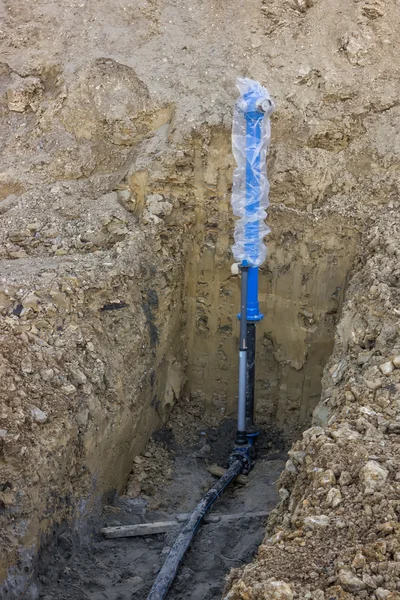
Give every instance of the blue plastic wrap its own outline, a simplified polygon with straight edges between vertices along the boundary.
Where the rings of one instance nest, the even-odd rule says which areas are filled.
[[[270,140],[270,116],[275,108],[267,90],[257,82],[246,78],[238,78],[236,82],[241,95],[235,106],[232,135],[232,144],[233,152],[237,165],[233,175],[233,186],[231,202],[234,215],[240,218],[235,222],[234,243],[232,251],[236,261],[251,267],[259,267],[264,261],[267,254],[267,248],[263,240],[270,230],[265,221],[267,216],[269,185],[266,169],[266,155]]]

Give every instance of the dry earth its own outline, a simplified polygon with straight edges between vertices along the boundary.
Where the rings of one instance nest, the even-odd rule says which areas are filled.
[[[0,594],[7,599],[21,597],[33,576],[38,553],[61,522],[79,527],[112,487],[121,492],[134,463],[154,429],[167,421],[174,402],[184,393],[217,421],[234,410],[236,387],[236,324],[238,281],[230,275],[231,220],[229,198],[233,161],[230,151],[230,130],[236,75],[249,75],[266,85],[277,103],[268,168],[271,182],[270,256],[262,272],[261,300],[267,316],[258,330],[258,418],[293,440],[307,427],[316,404],[315,425],[295,446],[280,485],[282,499],[254,565],[232,575],[226,598],[397,598],[399,593],[397,418],[399,414],[399,168],[400,164],[399,49],[400,5],[394,0],[301,0],[281,1],[101,0],[0,0],[0,109],[2,145],[0,175],[0,380]]]

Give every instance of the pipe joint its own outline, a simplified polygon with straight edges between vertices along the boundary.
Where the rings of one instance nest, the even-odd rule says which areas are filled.
[[[248,475],[253,465],[253,460],[252,456],[254,451],[252,446],[248,443],[242,446],[235,446],[228,460],[228,468],[236,461],[241,461],[243,465],[243,473]]]

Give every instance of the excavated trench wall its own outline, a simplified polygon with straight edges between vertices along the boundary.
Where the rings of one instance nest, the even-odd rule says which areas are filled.
[[[356,253],[359,236],[354,223],[338,216],[317,218],[310,212],[272,206],[269,219],[272,233],[267,240],[270,256],[260,271],[260,301],[266,318],[257,326],[257,372],[256,379],[257,415],[260,423],[281,429],[287,440],[295,438],[308,421],[320,397],[323,368],[332,351],[334,334],[349,275]],[[229,132],[218,132],[211,135],[208,151],[208,160],[198,184],[199,189],[196,222],[196,234],[191,247],[187,272],[187,348],[188,358],[186,392],[203,400],[206,410],[223,416],[236,410],[238,329],[237,314],[240,303],[240,285],[237,277],[232,276],[230,269],[232,259],[230,250],[233,221],[231,217],[230,198],[232,161]]]

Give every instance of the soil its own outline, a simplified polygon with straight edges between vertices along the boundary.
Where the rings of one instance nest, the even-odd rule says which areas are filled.
[[[148,537],[105,539],[100,532],[101,527],[167,520],[177,514],[191,511],[215,479],[207,470],[207,463],[218,462],[222,467],[232,447],[235,432],[233,420],[225,420],[219,428],[207,427],[198,432],[192,446],[183,446],[176,442],[172,430],[156,431],[149,445],[153,458],[145,457],[150,453],[147,447],[143,454],[143,461],[153,460],[154,469],[165,468],[166,455],[174,472],[172,478],[161,483],[162,478],[152,475],[153,498],[142,495],[135,498],[125,495],[116,498],[105,506],[101,516],[90,520],[73,533],[67,529],[58,532],[56,539],[41,556],[37,578],[28,591],[25,598],[48,600],[143,600],[147,595],[177,533],[160,534]],[[259,517],[227,523],[222,522],[203,524],[186,556],[168,596],[172,600],[215,600],[220,598],[225,582],[225,577],[232,567],[238,567],[251,561],[264,536],[265,520]],[[266,443],[266,434],[262,434],[260,457],[248,477],[248,485],[233,484],[216,503],[211,512],[218,514],[248,513],[272,510],[277,502],[276,482],[284,466],[285,455],[279,444],[276,450],[282,457],[277,459],[271,442]],[[205,456],[198,455],[200,444],[209,446]],[[150,508],[155,505],[160,507],[156,510]],[[157,454],[162,457],[157,462]]]

